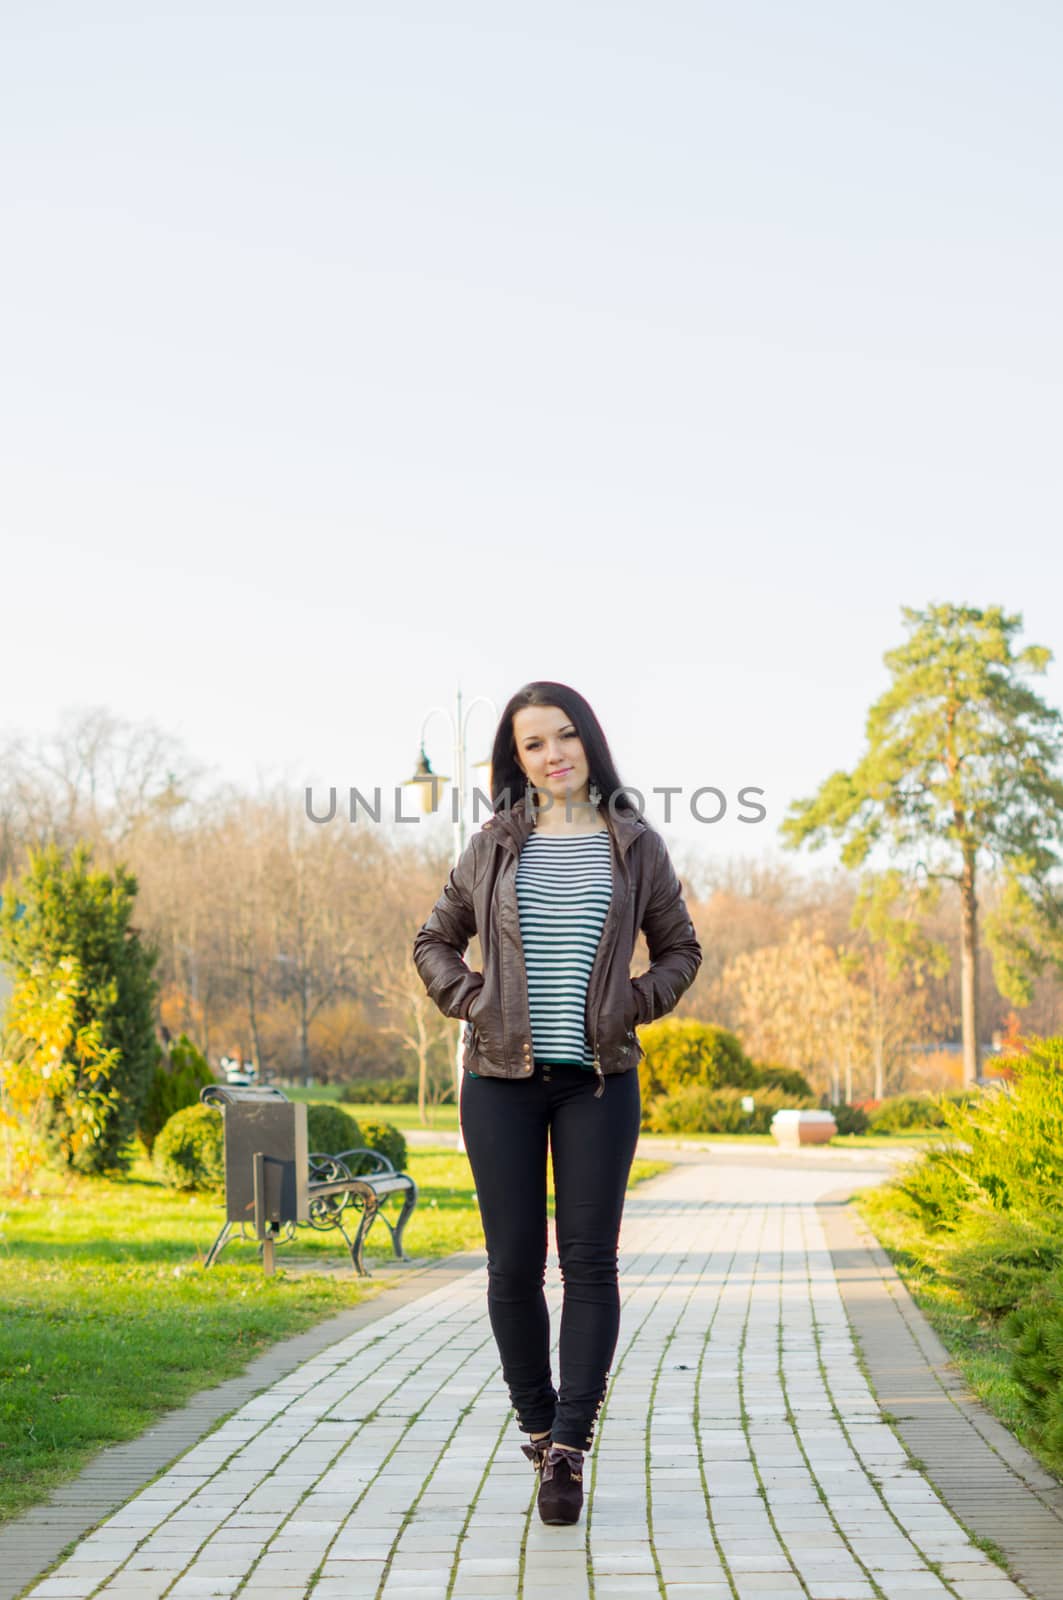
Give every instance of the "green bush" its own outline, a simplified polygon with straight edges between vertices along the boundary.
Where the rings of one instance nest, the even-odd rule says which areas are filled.
[[[404,1135],[390,1123],[376,1120],[356,1122],[351,1113],[336,1103],[315,1103],[307,1105],[309,1149],[311,1153],[336,1155],[347,1149],[362,1148],[378,1151],[390,1160],[397,1170],[403,1170],[407,1160],[407,1147]],[[351,1173],[356,1176],[362,1169],[370,1173],[376,1166],[369,1157],[349,1162]]]
[[[814,1091],[806,1076],[797,1070],[774,1064],[758,1064],[755,1069],[757,1076],[756,1082],[758,1087],[776,1087],[789,1094],[805,1098],[814,1097]]]
[[[940,1276],[960,1291],[966,1300],[996,1321],[1028,1298],[1052,1271],[1063,1266],[1063,1223],[1050,1213],[1035,1218],[977,1207],[970,1209],[945,1243],[930,1252]]]
[[[403,1133],[388,1122],[374,1121],[362,1121],[361,1128],[362,1136],[359,1143],[385,1156],[397,1170],[404,1170],[407,1162],[407,1145]],[[372,1170],[372,1165],[367,1159],[364,1163],[366,1170]]]
[[[858,1106],[844,1103],[840,1103],[828,1107],[835,1119],[838,1135],[860,1135],[868,1132],[869,1122],[868,1114]]]
[[[725,1029],[689,1018],[665,1017],[640,1029],[639,1036],[644,1053],[639,1065],[640,1083],[644,1112],[652,1102],[690,1087],[710,1088],[726,1086],[749,1088],[757,1083],[757,1070],[742,1048],[737,1036]]]
[[[168,1120],[154,1141],[153,1163],[163,1182],[174,1188],[186,1190],[211,1190],[224,1186],[224,1143],[222,1114],[216,1108],[204,1105],[194,1105],[177,1111]]]
[[[922,1231],[910,1233],[906,1247],[914,1261],[928,1267],[951,1287],[964,1307],[996,1320],[1011,1349],[1013,1372],[1030,1424],[1048,1458],[1063,1467],[1063,1037],[1029,1041],[1025,1055],[1001,1063],[1011,1076],[976,1092],[939,1098],[944,1126],[942,1137],[892,1181],[897,1212],[913,1214]]]
[[[953,1230],[975,1208],[1014,1212],[1037,1217],[1063,1204],[1063,1038],[1030,1042],[1028,1054],[1007,1063],[1014,1077],[969,1095],[939,1099],[945,1125],[943,1137],[898,1184],[919,1208],[927,1231]]]
[[[418,1099],[418,1080],[414,1078],[356,1079],[341,1086],[339,1097],[341,1102],[356,1104],[416,1104]]]
[[[365,1144],[361,1128],[351,1113],[336,1103],[328,1102],[312,1102],[307,1105],[308,1150],[310,1154],[329,1155],[338,1155],[346,1150],[359,1147]]]
[[[171,1116],[177,1111],[198,1103],[201,1088],[215,1081],[206,1059],[184,1033],[171,1045],[168,1063],[165,1059],[156,1066],[138,1126],[138,1131],[150,1157],[156,1137]]]
[[[1024,1408],[1046,1452],[1058,1462],[1063,1462],[1063,1271],[1057,1270],[1032,1289],[1026,1303],[1013,1309],[1003,1321],[1004,1332],[1014,1340],[1012,1370],[1020,1391]]]
[[[892,1096],[883,1101],[869,1113],[868,1131],[874,1134],[887,1135],[909,1130],[942,1128],[947,1125],[943,1104],[962,1105],[972,1098],[968,1092],[949,1095],[936,1095],[927,1093]]]
[[[690,1085],[671,1094],[659,1097],[644,1110],[644,1128],[653,1133],[766,1133],[771,1131],[771,1120],[777,1110],[784,1107],[806,1107],[816,1104],[813,1097],[796,1098],[777,1088],[769,1088],[752,1091],[729,1087],[713,1089],[697,1085]],[[748,1113],[743,1110],[742,1099],[749,1092],[753,1092],[754,1112]]]
[[[957,1225],[971,1197],[971,1188],[964,1174],[955,1163],[956,1152],[944,1146],[927,1150],[918,1161],[895,1179],[893,1187],[911,1202],[927,1235],[951,1232]]]

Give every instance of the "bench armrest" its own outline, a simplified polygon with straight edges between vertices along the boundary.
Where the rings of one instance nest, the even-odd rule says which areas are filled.
[[[357,1147],[340,1153],[334,1158],[346,1164],[351,1156],[370,1156],[379,1164],[374,1174],[363,1173],[362,1176],[373,1175],[393,1174],[396,1170],[390,1160],[380,1152],[364,1147]]]

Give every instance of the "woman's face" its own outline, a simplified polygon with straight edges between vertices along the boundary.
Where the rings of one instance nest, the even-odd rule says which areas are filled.
[[[564,804],[567,793],[572,804],[587,801],[589,792],[589,767],[582,743],[574,725],[561,708],[546,706],[528,706],[513,715],[514,743],[518,764],[540,796],[550,796],[555,804]]]

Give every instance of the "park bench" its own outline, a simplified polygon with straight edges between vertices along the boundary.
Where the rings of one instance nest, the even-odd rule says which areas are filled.
[[[205,1268],[213,1266],[234,1234],[247,1240],[249,1225],[261,1251],[265,1270],[272,1273],[276,1239],[292,1240],[300,1226],[341,1232],[358,1275],[371,1276],[364,1260],[365,1241],[378,1216],[388,1228],[395,1258],[408,1262],[402,1243],[403,1232],[417,1202],[417,1183],[380,1152],[361,1147],[332,1154],[307,1152],[306,1106],[292,1102],[277,1088],[212,1084],[201,1089],[201,1102],[221,1108],[224,1120],[226,1220],[205,1260]],[[394,1223],[381,1207],[394,1196],[401,1197],[401,1209]],[[352,1214],[360,1218],[352,1236],[349,1226]]]

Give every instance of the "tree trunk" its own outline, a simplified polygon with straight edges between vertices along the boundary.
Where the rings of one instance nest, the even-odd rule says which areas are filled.
[[[961,896],[961,1003],[964,1088],[972,1086],[980,1076],[981,1059],[980,1050],[977,971],[978,942],[975,855],[972,847],[964,850],[964,866],[960,882]]]
[[[247,998],[249,1022],[252,1044],[254,1062],[259,1074],[259,1082],[262,1081],[263,1065],[258,1025],[255,984],[255,975],[253,967],[248,967],[246,971],[247,983]]]
[[[309,1027],[309,1003],[306,978],[304,974],[300,981],[299,994],[299,1012],[300,1071],[304,1084],[309,1083],[310,1073]]]

